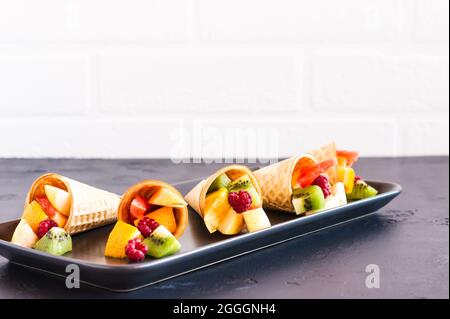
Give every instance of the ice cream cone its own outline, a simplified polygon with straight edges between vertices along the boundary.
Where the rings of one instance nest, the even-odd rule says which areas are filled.
[[[299,166],[307,164],[304,163],[318,162],[311,154],[305,154],[300,156],[290,158],[274,164],[262,168],[254,172],[254,174],[261,188],[264,207],[289,212],[295,212],[292,202],[292,177],[295,170],[299,169]]]
[[[210,176],[206,179],[199,182],[186,196],[185,194],[185,199],[194,210],[203,218],[204,214],[205,202],[207,192],[209,188],[216,178],[222,174],[226,173],[227,174],[233,176],[233,178],[238,178],[244,175],[248,175],[253,185],[257,192],[261,195],[261,190],[257,180],[251,171],[247,167],[240,165],[231,165],[223,168],[219,170]]]
[[[308,153],[312,155],[316,158],[318,162],[321,162],[326,160],[333,159],[337,164],[337,158],[336,147],[335,142],[332,142],[319,148],[308,152]],[[336,183],[338,179],[338,175],[337,166],[333,166],[335,167],[330,168],[327,172],[328,175],[332,184]]]
[[[336,160],[336,150],[335,143],[333,142],[320,148],[308,152],[299,156],[290,158],[255,171],[254,174],[258,181],[261,188],[263,198],[264,206],[270,208],[288,212],[296,212],[292,204],[292,177],[294,173],[304,165],[306,165],[312,161],[317,162],[321,162],[325,160],[334,159]],[[337,170],[335,166],[327,172],[332,182],[335,182],[337,178]]]
[[[118,195],[99,189],[55,173],[50,173],[42,176],[35,180],[28,193],[25,203],[25,207],[34,200],[38,196],[45,196],[44,185],[51,185],[63,189],[71,194],[71,203],[70,214],[64,228],[70,235],[98,227],[114,222],[117,218],[117,210],[120,200]]]
[[[183,196],[178,190],[171,185],[161,181],[155,180],[145,180],[134,185],[128,189],[121,199],[118,210],[118,219],[130,224],[133,224],[129,218],[130,205],[132,201],[137,195],[141,195],[146,198],[148,198],[161,188],[165,188],[175,195],[179,196],[180,202],[183,202]],[[188,223],[188,212],[187,205],[177,205],[173,207],[173,212],[176,220],[177,228],[173,235],[178,238],[182,235]]]

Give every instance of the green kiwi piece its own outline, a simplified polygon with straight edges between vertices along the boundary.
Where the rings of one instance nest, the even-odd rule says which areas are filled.
[[[155,258],[160,258],[171,255],[175,253],[181,249],[181,245],[178,241],[168,229],[162,225],[160,225],[152,232],[150,236],[146,238],[143,242],[148,248],[147,255],[151,256]]]
[[[316,211],[325,208],[325,200],[323,192],[321,188],[317,185],[313,185],[308,187],[295,189],[293,191],[293,198],[292,202],[295,209],[297,215],[303,214],[307,212]]]
[[[53,255],[62,255],[72,250],[72,241],[71,237],[64,229],[57,227],[53,227],[39,240],[35,244],[33,247],[34,249],[46,252]]]
[[[210,186],[208,190],[208,194],[209,193],[213,192],[221,188],[226,188],[231,182],[230,178],[225,174],[221,174],[216,178]]]
[[[376,189],[369,185],[365,182],[361,180],[360,180],[355,183],[355,184],[351,193],[347,194],[347,198],[351,200],[358,200],[366,198],[372,197],[378,194],[378,192]]]
[[[228,187],[229,192],[237,192],[241,190],[243,190],[247,191],[250,195],[252,199],[252,206],[257,207],[261,205],[262,205],[262,200],[260,196],[254,187],[248,175],[244,175],[229,184]]]

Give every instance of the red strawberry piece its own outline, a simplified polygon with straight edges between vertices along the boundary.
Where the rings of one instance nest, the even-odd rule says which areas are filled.
[[[46,196],[39,196],[35,198],[37,199],[36,200],[47,215],[48,217],[52,218],[57,214],[55,213],[59,213],[52,205]]]

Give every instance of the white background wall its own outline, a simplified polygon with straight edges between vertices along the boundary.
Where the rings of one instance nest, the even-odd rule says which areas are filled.
[[[0,0],[0,157],[158,157],[195,155],[204,152],[203,146],[242,156],[258,154],[287,156],[333,139],[343,147],[359,149],[366,156],[434,155],[449,154],[449,0],[280,0],[276,1],[264,0],[123,0]],[[257,136],[258,150],[248,143],[243,150],[224,141],[229,135],[235,143],[242,137]],[[216,126],[221,127],[222,137],[212,130]]]

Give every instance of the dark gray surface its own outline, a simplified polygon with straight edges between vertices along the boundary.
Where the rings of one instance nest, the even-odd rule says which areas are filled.
[[[448,157],[435,158],[361,159],[356,166],[357,171],[367,179],[391,181],[403,185],[403,193],[376,215],[244,256],[134,292],[124,294],[112,293],[84,285],[79,289],[67,290],[63,280],[12,265],[0,257],[0,298],[78,297],[149,298],[338,298],[449,298],[449,242]],[[29,186],[36,177],[48,171],[53,171],[120,194],[130,185],[142,179],[161,179],[171,182],[186,180],[205,175],[216,170],[219,165],[207,165],[191,164],[175,165],[166,160],[18,160],[2,159],[0,163],[0,221],[20,217],[24,198]],[[365,285],[365,267],[369,264],[378,264],[381,271],[381,288],[368,290]]]

